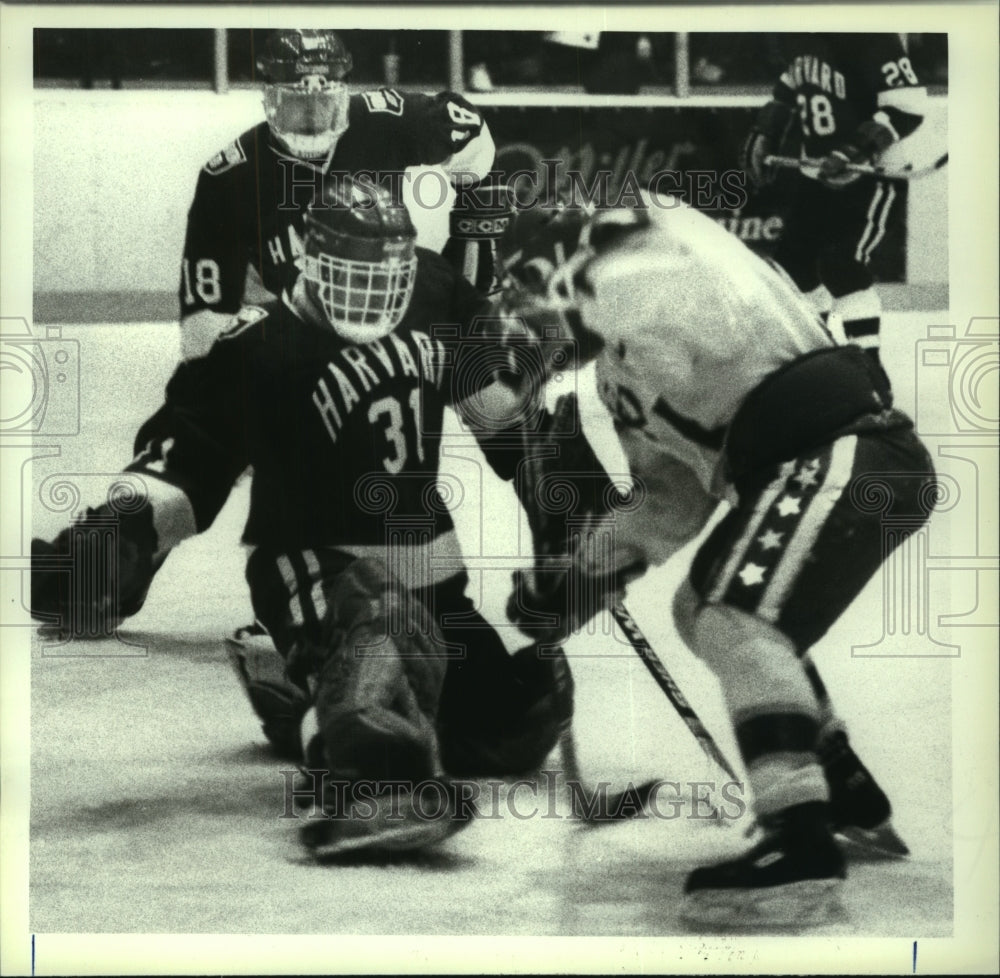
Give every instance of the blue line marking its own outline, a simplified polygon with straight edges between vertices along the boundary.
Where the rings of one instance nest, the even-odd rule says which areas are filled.
[[[32,934],[31,939],[31,973],[33,977],[35,973],[35,936],[36,935]]]
[[[914,974],[916,973],[917,953],[917,948],[918,942],[915,940],[913,943],[913,956],[912,969]]]

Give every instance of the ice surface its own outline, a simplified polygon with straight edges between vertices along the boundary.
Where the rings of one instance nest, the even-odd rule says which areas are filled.
[[[526,818],[511,814],[510,785],[482,787],[499,799],[494,810],[436,851],[406,865],[319,867],[304,862],[293,820],[283,818],[283,765],[273,760],[225,658],[221,637],[251,619],[238,538],[247,502],[247,482],[239,485],[213,529],[170,555],[141,613],[122,627],[121,640],[58,648],[32,641],[30,928],[36,932],[501,935],[669,935],[686,933],[676,917],[684,877],[694,862],[740,849],[749,816],[719,825],[684,814],[586,830],[570,820],[562,783],[517,789],[512,807],[523,816],[537,799],[540,812]],[[876,580],[814,654],[861,754],[892,797],[898,828],[914,853],[906,862],[852,864],[841,918],[820,929],[821,934],[914,937],[946,936],[952,931],[952,658],[915,655],[896,659],[851,653],[881,636],[881,584]],[[689,799],[689,782],[722,780],[631,650],[603,622],[568,645],[579,688],[576,733],[582,777],[620,787],[647,778],[668,778]],[[81,345],[82,425],[80,436],[62,441],[60,455],[34,461],[34,484],[56,473],[114,472],[129,459],[134,428],[156,407],[177,353],[172,325],[140,324],[118,327],[63,327]],[[510,490],[480,465],[475,448],[464,447],[447,463],[472,490],[458,519],[486,614],[500,624],[511,564],[489,571],[490,556],[517,556],[520,525]],[[669,621],[669,600],[691,549],[631,588],[628,606],[725,752],[736,758],[714,680],[681,646]],[[886,356],[904,408],[913,402],[914,342],[939,315],[886,315]],[[35,505],[35,533],[50,537],[66,517]],[[601,430],[599,407],[587,393],[584,400],[593,431]],[[597,446],[607,461],[616,453],[606,433]],[[560,770],[556,752],[547,767]]]

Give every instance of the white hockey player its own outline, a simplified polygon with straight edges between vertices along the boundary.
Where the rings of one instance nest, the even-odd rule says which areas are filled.
[[[934,468],[908,417],[895,409],[886,375],[855,345],[836,346],[814,311],[784,275],[707,217],[672,198],[644,196],[640,206],[588,214],[576,209],[523,211],[501,248],[506,261],[505,304],[538,337],[560,336],[595,356],[599,394],[613,418],[632,476],[645,492],[643,505],[613,514],[616,552],[611,567],[581,550],[571,575],[521,577],[513,606],[521,622],[540,611],[561,615],[560,639],[597,609],[573,602],[581,594],[615,595],[646,568],[661,564],[703,530],[723,499],[730,507],[701,545],[673,604],[677,631],[720,680],[755,802],[764,840],[742,857],[694,870],[687,882],[686,915],[693,920],[767,925],[803,923],[826,912],[845,873],[845,860],[833,830],[847,826],[872,828],[889,817],[889,801],[852,750],[806,653],[841,616],[893,549],[882,529],[883,518],[903,514],[918,527],[933,504]],[[855,504],[866,484],[885,493],[885,513]]]

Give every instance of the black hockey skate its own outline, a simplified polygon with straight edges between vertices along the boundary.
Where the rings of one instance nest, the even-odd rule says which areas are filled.
[[[829,806],[821,802],[813,802],[788,808],[767,828],[765,838],[743,856],[711,866],[695,869],[687,879],[681,918],[687,924],[723,929],[795,928],[828,922],[839,907],[839,890],[846,875],[845,858],[829,828]]]
[[[851,747],[845,732],[839,730],[824,739],[820,746],[819,753],[830,790],[830,804],[834,831],[846,841],[849,855],[871,858],[902,858],[908,855],[910,850],[891,824],[892,809],[889,799]]]

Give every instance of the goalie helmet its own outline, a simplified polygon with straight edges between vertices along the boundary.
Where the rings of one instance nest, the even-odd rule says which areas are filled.
[[[266,51],[256,62],[265,82],[263,99],[266,118],[274,137],[293,155],[306,160],[320,158],[330,153],[348,125],[349,94],[343,78],[352,69],[352,57],[341,40],[333,31],[299,30],[281,30],[273,33],[268,40]]]
[[[309,298],[322,310],[326,320],[341,337],[352,343],[366,343],[386,336],[398,326],[408,308],[415,284],[417,265],[415,249],[416,232],[406,208],[378,187],[345,178],[326,180],[320,196],[306,211],[303,273]]]

